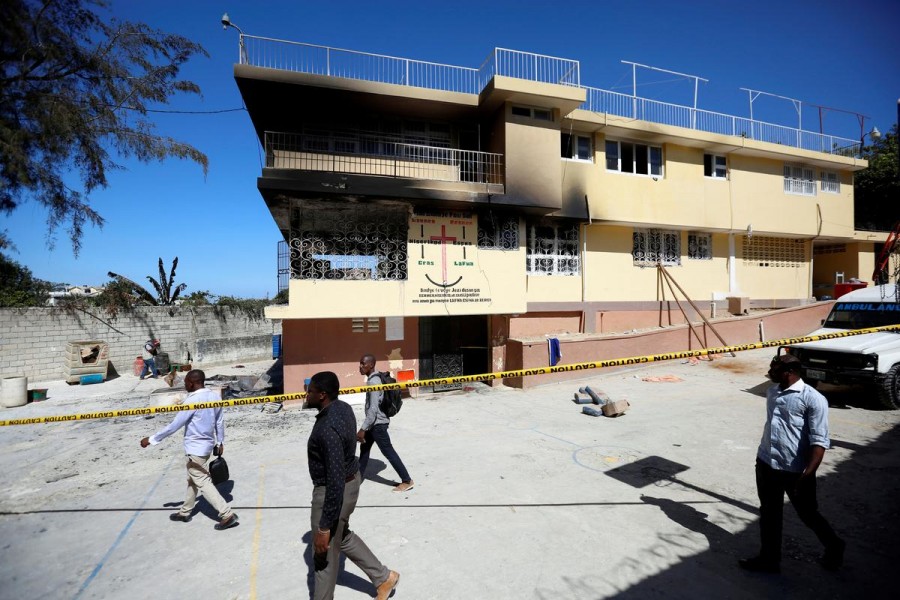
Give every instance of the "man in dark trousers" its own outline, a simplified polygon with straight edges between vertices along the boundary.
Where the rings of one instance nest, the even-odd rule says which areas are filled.
[[[413,489],[414,483],[399,456],[393,447],[388,430],[390,418],[386,416],[380,407],[383,395],[383,391],[374,391],[366,393],[365,417],[360,429],[357,433],[357,439],[361,444],[359,462],[361,475],[364,477],[372,445],[376,443],[379,449],[400,477],[401,483],[394,487],[393,492],[405,492]],[[375,368],[376,361],[372,354],[366,354],[360,358],[359,372],[367,378],[367,385],[381,385],[382,382]]]
[[[818,510],[816,495],[816,472],[830,444],[828,422],[828,404],[824,397],[800,378],[801,363],[795,356],[783,354],[772,359],[767,376],[775,383],[767,390],[767,417],[756,461],[756,480],[760,506],[761,549],[757,556],[739,560],[740,567],[751,571],[773,573],[780,572],[782,536],[783,498],[786,493],[803,523],[813,530],[826,549],[820,563],[828,570],[836,570],[842,567],[845,545]]]
[[[310,379],[307,392],[307,405],[319,411],[308,441],[308,463],[310,475],[314,486],[311,505],[311,523],[315,577],[313,600],[328,600],[333,599],[342,551],[364,572],[376,587],[376,600],[386,600],[399,581],[399,573],[388,569],[375,556],[360,537],[349,529],[349,519],[357,504],[361,480],[356,454],[356,421],[352,407],[338,399],[339,381],[334,372],[318,372]]]

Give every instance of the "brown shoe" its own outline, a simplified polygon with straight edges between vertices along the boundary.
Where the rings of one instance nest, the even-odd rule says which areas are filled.
[[[239,524],[237,514],[233,513],[229,518],[221,521],[214,526],[214,529],[219,531],[228,529],[236,526]]]
[[[390,571],[387,579],[377,587],[377,591],[376,600],[387,600],[391,593],[398,584],[400,576],[398,572]]]
[[[405,492],[410,490],[414,488],[414,483],[411,479],[409,482],[403,482],[393,488],[393,492]]]

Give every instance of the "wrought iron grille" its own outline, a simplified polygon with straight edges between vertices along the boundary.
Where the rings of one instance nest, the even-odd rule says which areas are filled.
[[[712,260],[712,251],[711,246],[712,238],[711,234],[705,233],[688,233],[688,258],[695,260]]]
[[[578,224],[563,225],[554,225],[543,222],[527,224],[526,231],[526,270],[529,275],[563,275],[570,276],[580,274],[579,242]]]
[[[681,239],[680,232],[654,229],[646,229],[644,230],[634,230],[633,235],[633,264],[640,267],[655,266],[659,264],[666,266],[676,266],[681,265]]]
[[[291,242],[291,275],[296,279],[407,280],[407,253],[408,209],[404,207],[392,207],[380,205],[344,206],[330,205],[294,209],[298,217],[292,225]]]
[[[484,249],[515,250],[519,249],[519,217],[505,215],[501,216],[489,214],[478,215],[478,247]]]

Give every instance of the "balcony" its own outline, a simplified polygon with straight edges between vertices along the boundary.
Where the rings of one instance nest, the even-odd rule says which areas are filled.
[[[410,179],[486,186],[488,193],[503,193],[503,155],[499,154],[401,142],[387,136],[362,132],[351,132],[329,135],[318,135],[275,132],[265,132],[266,168]]]
[[[538,82],[571,86],[586,89],[587,99],[579,109],[695,130],[739,137],[813,151],[844,156],[858,156],[860,151],[859,140],[779,125],[744,117],[734,116],[581,85],[579,61],[499,48],[495,49],[478,69],[449,65],[241,34],[239,45],[239,62],[243,65],[309,74],[470,94],[480,94],[495,75]],[[353,154],[357,159],[363,155]]]

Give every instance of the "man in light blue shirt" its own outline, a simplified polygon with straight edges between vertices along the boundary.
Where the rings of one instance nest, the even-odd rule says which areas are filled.
[[[229,505],[220,494],[212,482],[207,465],[212,454],[220,455],[224,454],[224,416],[221,407],[195,410],[181,411],[169,425],[152,436],[143,438],[140,443],[143,448],[160,443],[164,439],[179,430],[184,429],[184,445],[187,462],[188,483],[186,499],[179,511],[170,515],[171,521],[189,522],[196,504],[198,491],[218,513],[219,521],[214,528],[218,530],[224,530],[238,525],[237,515],[233,513]],[[219,401],[220,399],[215,393],[205,388],[205,373],[201,370],[191,370],[185,378],[185,388],[189,393],[184,402],[188,404]]]
[[[837,570],[842,565],[845,545],[818,510],[816,495],[816,472],[830,443],[828,424],[828,404],[824,397],[800,378],[801,361],[792,355],[783,354],[772,359],[768,375],[774,383],[767,391],[767,417],[756,460],[756,480],[760,506],[761,551],[757,556],[739,560],[739,566],[750,571],[774,573],[780,572],[784,494],[786,493],[803,523],[810,527],[826,548],[821,561],[826,570]]]

